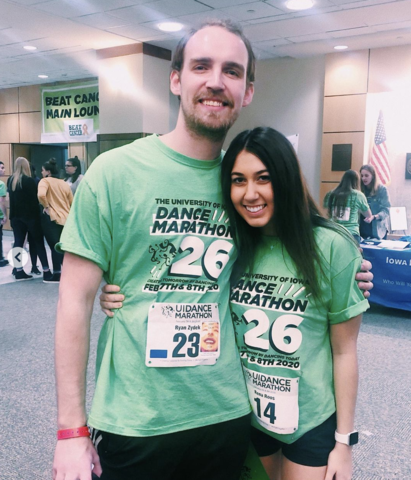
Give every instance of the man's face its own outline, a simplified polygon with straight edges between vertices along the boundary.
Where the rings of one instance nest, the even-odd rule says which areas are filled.
[[[5,168],[4,164],[0,164],[0,176],[5,176]]]
[[[171,72],[171,89],[174,94],[180,96],[181,100],[180,106],[187,129],[197,135],[209,137],[216,140],[223,138],[238,116],[242,107],[247,105],[251,102],[253,95],[253,84],[246,86],[246,75],[248,59],[248,52],[241,38],[223,28],[212,26],[200,30],[190,38],[186,46],[184,54],[184,64],[181,72]]]

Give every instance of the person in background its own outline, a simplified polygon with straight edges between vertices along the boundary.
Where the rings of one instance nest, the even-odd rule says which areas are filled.
[[[39,203],[37,197],[37,187],[35,181],[31,176],[31,172],[29,163],[27,159],[23,157],[18,157],[15,161],[13,174],[8,180],[7,184],[9,193],[10,205],[10,220],[14,235],[14,248],[18,247],[23,248],[24,242],[27,234],[29,231],[36,245],[36,249],[42,265],[43,273],[43,282],[47,283],[51,281],[52,275],[50,271],[46,252],[41,231],[39,207]],[[18,267],[15,272],[16,281],[32,279],[32,276],[26,274],[22,267]]]
[[[73,195],[69,186],[65,181],[58,178],[58,171],[56,161],[52,158],[42,166],[42,179],[38,186],[38,198],[44,210],[41,216],[41,224],[43,232],[52,253],[53,271],[52,283],[57,283],[60,281],[61,267],[63,259],[63,255],[55,250],[55,246],[60,240],[60,236],[69,213],[73,199]]]
[[[7,217],[6,200],[7,190],[4,182],[0,180],[0,267],[4,267],[8,265],[8,261],[4,258],[3,253],[2,236],[3,238],[3,226],[7,221]],[[4,163],[0,160],[0,177],[5,176],[5,168]]]
[[[328,210],[328,214],[331,219],[337,223],[344,226],[353,236],[359,245],[361,239],[359,229],[359,214],[364,215],[364,222],[371,222],[372,215],[365,195],[359,189],[360,178],[358,173],[353,170],[347,170],[344,174],[339,185],[325,196],[323,207]]]
[[[364,238],[385,239],[389,229],[389,209],[391,205],[387,188],[383,185],[379,184],[375,169],[372,165],[363,165],[360,170],[361,180],[361,189],[366,197],[372,213],[371,221],[367,221],[361,217],[360,224],[360,235]]]
[[[64,180],[69,184],[74,197],[74,195],[79,184],[83,178],[83,176],[81,173],[81,166],[80,161],[76,155],[75,157],[69,158],[66,162],[65,167],[66,175]]]
[[[31,271],[30,273],[33,274],[37,275],[41,275],[41,273],[37,265],[37,259],[38,257],[35,242],[30,232],[28,232],[27,237],[27,238],[29,245],[29,252],[32,266]],[[30,163],[31,175],[34,180],[35,180],[36,184],[37,187],[40,181],[36,174],[36,170],[33,164]],[[43,242],[44,244],[44,239]]]

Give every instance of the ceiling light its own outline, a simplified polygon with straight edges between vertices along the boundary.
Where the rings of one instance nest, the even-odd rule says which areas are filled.
[[[28,45],[26,46],[23,47],[23,48],[28,51],[32,51],[37,50],[37,47]]]
[[[348,46],[342,45],[338,45],[340,46],[335,46],[334,49],[337,50],[344,50],[348,48]]]
[[[311,8],[314,4],[313,0],[288,0],[286,3],[287,8],[293,10],[303,10]]]
[[[175,32],[179,31],[183,28],[183,24],[175,22],[164,22],[157,25],[160,30],[168,32]]]
[[[40,74],[42,75],[38,75],[38,78],[44,79],[48,78],[48,75],[46,75]]]

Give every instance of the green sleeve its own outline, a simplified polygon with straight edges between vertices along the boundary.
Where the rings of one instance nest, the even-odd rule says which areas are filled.
[[[367,200],[365,196],[362,192],[358,192],[358,197],[357,199],[358,203],[358,207],[360,211],[364,212],[368,210],[370,208]]]
[[[332,297],[329,312],[329,324],[335,324],[340,323],[348,320],[366,311],[369,307],[369,303],[364,297],[362,292],[359,288],[355,278],[356,273],[360,270],[361,262],[361,256],[357,248],[341,235],[337,235],[333,243],[331,250],[331,267],[330,271],[331,291]]]
[[[104,272],[108,271],[111,256],[112,234],[112,226],[108,215],[104,213],[107,208],[108,201],[106,194],[98,195],[92,189],[86,177],[80,184],[77,190],[75,198],[66,223],[63,230],[60,241],[56,248],[59,251],[69,252],[85,258],[97,264]],[[100,190],[104,192],[105,188]]]
[[[0,182],[0,197],[5,197],[7,192],[6,189],[5,183],[1,181]]]

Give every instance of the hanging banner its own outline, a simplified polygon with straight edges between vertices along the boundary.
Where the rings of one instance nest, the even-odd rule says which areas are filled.
[[[41,143],[63,143],[86,142],[96,142],[99,131],[99,96],[98,85],[96,82],[79,84],[61,85],[53,87],[45,87],[41,89],[42,101],[42,126]]]

